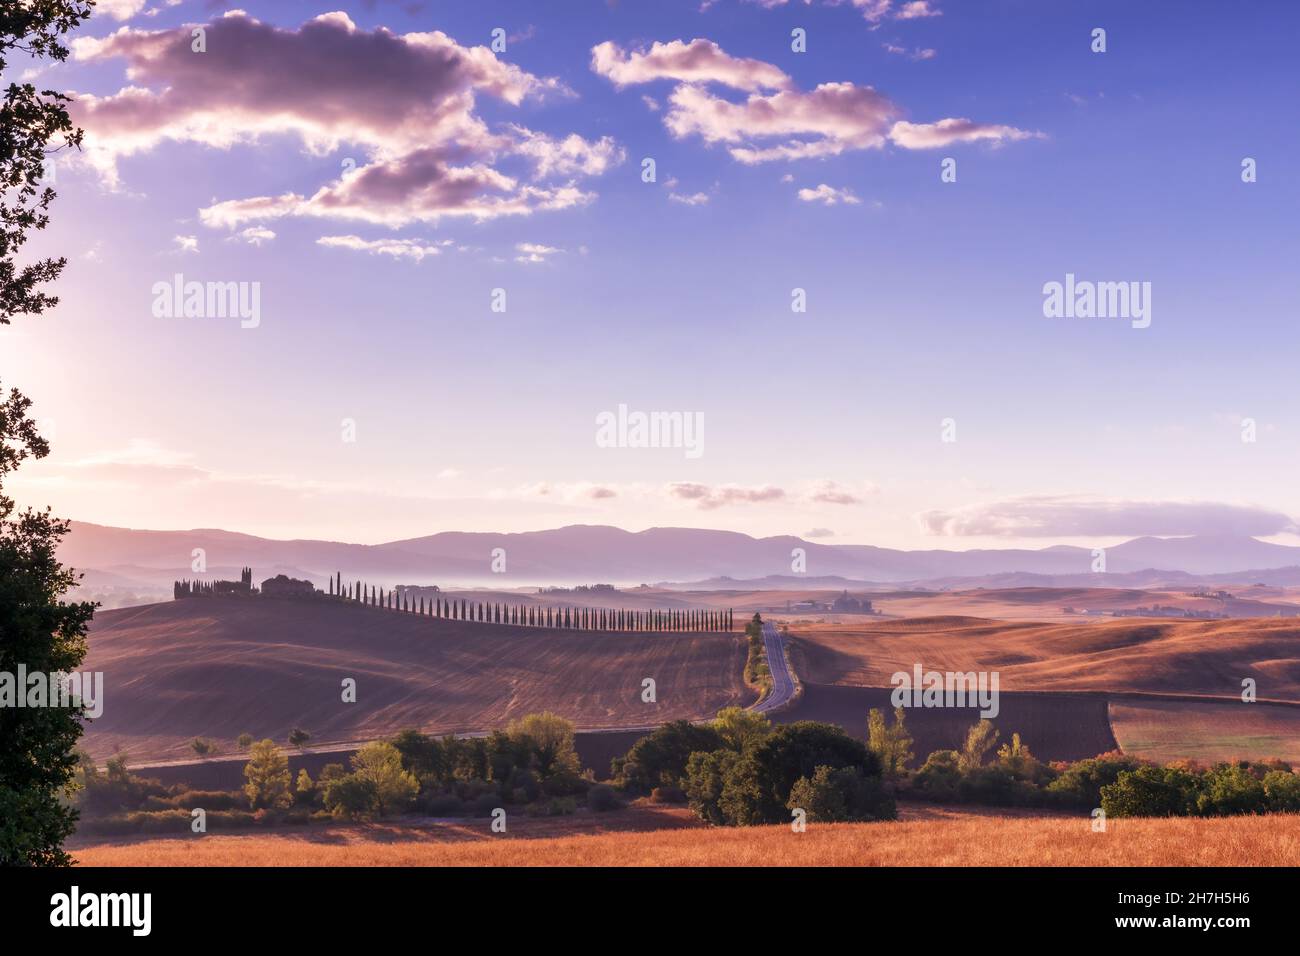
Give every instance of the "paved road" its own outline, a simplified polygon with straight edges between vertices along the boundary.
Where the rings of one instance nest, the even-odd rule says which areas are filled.
[[[794,681],[787,665],[782,637],[775,624],[764,622],[764,640],[766,657],[773,681],[773,692],[753,709],[757,712],[764,713],[778,709],[788,703],[793,696],[795,688]]]

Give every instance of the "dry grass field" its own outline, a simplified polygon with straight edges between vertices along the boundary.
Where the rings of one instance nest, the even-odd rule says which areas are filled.
[[[491,835],[485,822],[407,826],[342,827],[266,834],[167,838],[73,848],[73,854],[82,865],[93,866],[894,866],[1300,866],[1300,815],[1203,819],[1111,819],[1105,833],[1092,833],[1089,817],[913,807],[899,823],[810,825],[805,833],[795,833],[786,825],[736,829],[707,829],[687,819],[682,810],[655,810],[652,822],[637,816],[637,809],[610,814],[604,830],[588,836],[563,831],[563,826],[590,826],[592,822],[563,824],[502,835]]]
[[[801,677],[812,683],[888,687],[894,671],[910,671],[916,662],[937,671],[997,670],[1003,690],[1077,691],[1137,691],[1153,693],[1181,693],[1233,697],[1240,693],[1242,677],[1256,678],[1262,698],[1300,701],[1300,621],[1281,619],[1206,621],[1139,619],[1111,619],[1072,623],[1050,623],[949,616],[893,620],[864,618],[795,627],[794,664]]]
[[[1204,763],[1241,759],[1259,760],[1276,757],[1300,766],[1300,708],[1264,704],[1145,701],[1112,701],[1109,706],[1111,727],[1124,753],[1163,763],[1181,759],[1192,759]]]
[[[449,621],[348,604],[236,599],[194,599],[105,612],[94,618],[85,669],[105,672],[105,710],[86,732],[85,747],[100,759],[121,746],[134,762],[192,756],[186,744],[195,736],[211,737],[228,750],[241,732],[283,741],[294,726],[310,731],[313,744],[372,740],[410,726],[438,732],[488,730],[532,711],[552,710],[588,728],[648,725],[673,719],[711,716],[724,706],[750,704],[753,696],[742,684],[744,649],[739,634],[580,632]],[[341,680],[350,677],[357,681],[357,703],[341,703]],[[657,704],[642,703],[642,681],[649,676],[657,682]]]

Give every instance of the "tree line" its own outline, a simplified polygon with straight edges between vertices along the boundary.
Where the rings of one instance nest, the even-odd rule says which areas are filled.
[[[634,609],[591,607],[558,607],[474,601],[462,598],[413,596],[408,590],[386,589],[361,582],[344,582],[341,573],[330,579],[327,597],[400,612],[445,619],[522,626],[582,630],[629,631],[731,632],[734,618],[734,610],[692,609]]]

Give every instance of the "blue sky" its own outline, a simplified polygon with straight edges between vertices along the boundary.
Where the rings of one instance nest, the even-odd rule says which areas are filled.
[[[22,475],[20,497],[79,519],[148,528],[222,527],[276,536],[378,541],[447,529],[522,530],[574,523],[705,526],[906,548],[1111,542],[1135,534],[1240,530],[1294,541],[1297,428],[1294,389],[1297,241],[1295,11],[1285,4],[967,3],[892,4],[626,3],[247,4],[239,15],[187,1],[168,8],[122,0],[87,24],[72,62],[40,74],[40,82],[80,93],[86,154],[59,164],[56,222],[33,247],[69,255],[59,310],[0,333],[4,379],[32,395],[55,430],[55,454]],[[354,182],[342,216],[305,200],[340,186],[341,162],[405,170],[426,151],[444,163],[424,186],[443,188],[448,166],[511,180],[526,215],[422,207]],[[450,132],[436,93],[387,97],[370,33],[383,27],[398,39],[439,30],[457,100]],[[1152,321],[1044,318],[1042,286],[1065,277],[1151,283]],[[152,286],[178,272],[193,280],[261,283],[262,322],[154,316]],[[618,406],[702,415],[704,451],[598,447],[594,417]],[[281,57],[221,45],[234,16],[275,29]],[[744,162],[735,151],[781,148],[797,141],[817,156]],[[971,137],[918,145],[905,124],[944,141],[942,120],[970,120]],[[210,27],[208,52],[174,54],[193,23]],[[625,81],[593,69],[593,48],[608,42]],[[712,73],[683,79],[679,70],[695,40]],[[821,83],[853,94],[836,113],[815,97]],[[769,137],[756,117],[765,109],[797,127]],[[280,204],[273,219],[236,204],[260,196]],[[761,101],[732,128],[720,118],[752,97]],[[350,20],[329,19],[314,40],[305,21],[341,9]],[[328,61],[325,96],[303,71]],[[1258,161],[1258,182],[1241,182],[1242,158]],[[807,31],[807,53],[791,52],[791,29]],[[509,35],[504,53],[487,50],[495,27]],[[492,289],[506,289],[507,312],[489,310]],[[939,181],[944,158],[957,160],[957,182]],[[807,312],[790,311],[793,288],[807,290]],[[1090,51],[1093,28],[1106,29],[1107,52]],[[957,442],[940,442],[942,419],[955,419]],[[642,182],[643,158],[656,160],[657,182]],[[1256,421],[1256,441],[1242,442],[1242,419]],[[355,421],[356,442],[341,440],[342,420]],[[557,144],[578,136],[567,166]],[[870,86],[889,114],[871,114]],[[776,86],[740,87],[756,74]]]

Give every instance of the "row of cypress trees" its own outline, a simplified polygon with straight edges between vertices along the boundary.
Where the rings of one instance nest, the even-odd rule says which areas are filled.
[[[332,598],[408,613],[445,619],[526,626],[586,630],[630,631],[732,631],[733,611],[697,609],[671,610],[643,610],[595,607],[549,607],[493,602],[479,602],[436,596],[427,600],[422,594],[417,597],[406,590],[385,589],[359,582],[344,583],[340,572],[330,582],[328,593]]]

